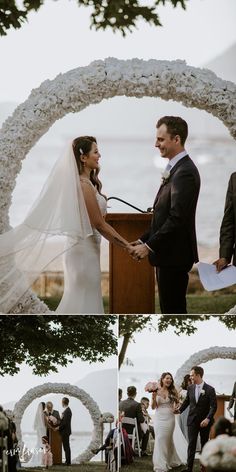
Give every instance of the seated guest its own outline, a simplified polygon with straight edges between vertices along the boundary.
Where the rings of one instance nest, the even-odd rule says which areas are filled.
[[[138,431],[139,437],[140,442],[147,430],[147,425],[145,424],[145,420],[142,411],[141,404],[135,400],[137,393],[136,387],[130,385],[127,389],[127,399],[120,402],[119,407],[119,411],[124,412],[124,416],[130,418],[136,418],[137,422]],[[134,426],[123,422],[123,426],[128,434],[132,434]],[[145,440],[142,447],[142,454],[146,456],[145,445]]]
[[[149,415],[148,410],[150,403],[149,399],[146,397],[142,397],[141,400],[141,405],[142,411],[145,421],[145,422],[148,426],[149,432],[152,436],[154,440],[155,439],[155,435],[154,428],[150,423],[152,420],[151,416]]]
[[[236,438],[232,434],[232,425],[230,421],[224,417],[220,417],[217,421],[214,428],[216,437],[213,439],[207,442],[203,448],[200,458],[201,464],[205,467],[207,471],[216,472],[222,471],[220,472],[232,471],[236,470]]]

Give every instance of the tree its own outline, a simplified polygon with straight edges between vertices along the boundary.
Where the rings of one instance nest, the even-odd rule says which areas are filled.
[[[46,375],[50,372],[57,372],[58,365],[65,366],[72,362],[75,358],[79,358],[85,361],[94,362],[103,362],[108,356],[117,354],[117,339],[114,333],[113,326],[117,320],[116,316],[82,315],[81,316],[73,315],[62,316],[60,315],[0,315],[0,375],[8,374],[13,375],[19,372],[21,364],[24,363],[32,367],[34,374],[39,375]]]
[[[197,329],[196,323],[199,321],[204,321],[208,320],[213,316],[221,322],[230,330],[236,329],[236,315],[171,315],[172,316],[164,315],[139,315],[135,316],[129,315],[119,315],[119,336],[123,338],[119,356],[119,369],[124,362],[128,345],[134,338],[135,333],[140,332],[145,328],[156,329],[160,332],[166,332],[170,327],[174,328],[174,333],[177,335],[185,334],[189,336],[194,333]]]
[[[186,9],[186,2],[189,0],[152,0],[150,6],[141,6],[141,0],[76,0],[79,6],[92,7],[91,20],[91,27],[95,27],[95,30],[111,28],[114,32],[118,30],[125,36],[128,31],[132,31],[136,26],[140,17],[150,24],[157,26],[162,26],[157,11],[158,6],[170,3],[176,8],[179,3],[183,9]],[[16,29],[21,27],[24,22],[28,20],[28,14],[32,11],[38,11],[40,7],[44,4],[45,0],[23,0],[23,5],[20,9],[15,0],[0,0],[0,35],[7,35],[7,30],[12,27]]]

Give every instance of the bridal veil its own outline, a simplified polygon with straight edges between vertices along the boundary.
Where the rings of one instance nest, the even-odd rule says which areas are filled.
[[[0,312],[9,313],[13,307],[20,303],[21,297],[26,293],[30,286],[37,278],[40,273],[57,257],[63,252],[62,245],[52,254],[47,244],[48,241],[58,241],[58,237],[62,237],[66,240],[70,239],[70,246],[76,244],[80,238],[84,239],[93,234],[84,199],[79,177],[78,170],[71,143],[57,161],[52,170],[40,194],[22,224],[0,235]]]

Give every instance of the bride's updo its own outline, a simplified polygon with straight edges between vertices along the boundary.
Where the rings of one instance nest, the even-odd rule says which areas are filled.
[[[163,387],[163,381],[164,379],[167,375],[171,377],[171,383],[169,387],[167,387],[168,393],[168,395],[170,399],[171,403],[178,403],[179,399],[178,393],[176,389],[174,384],[174,380],[172,374],[169,372],[165,372],[161,375],[160,382],[161,387]]]
[[[76,138],[72,141],[72,146],[77,165],[79,174],[80,175],[82,174],[84,166],[82,161],[81,158],[82,155],[88,155],[92,148],[92,144],[97,142],[96,138],[92,136],[84,136]],[[100,169],[95,169],[97,170],[92,170],[90,174],[90,179],[93,184],[97,189],[100,194],[101,194],[102,184],[98,177],[98,176]]]

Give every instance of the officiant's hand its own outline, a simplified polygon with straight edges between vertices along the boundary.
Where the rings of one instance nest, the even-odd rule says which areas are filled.
[[[216,267],[217,272],[219,272],[225,268],[226,268],[229,263],[227,259],[222,257],[223,258],[220,258],[213,263]]]
[[[206,418],[200,423],[200,427],[205,428],[203,427],[207,427],[210,421],[208,418]]]
[[[136,246],[135,246],[134,250],[132,254],[135,259],[139,261],[140,260],[144,258],[149,254],[149,250],[145,244],[140,244]]]

